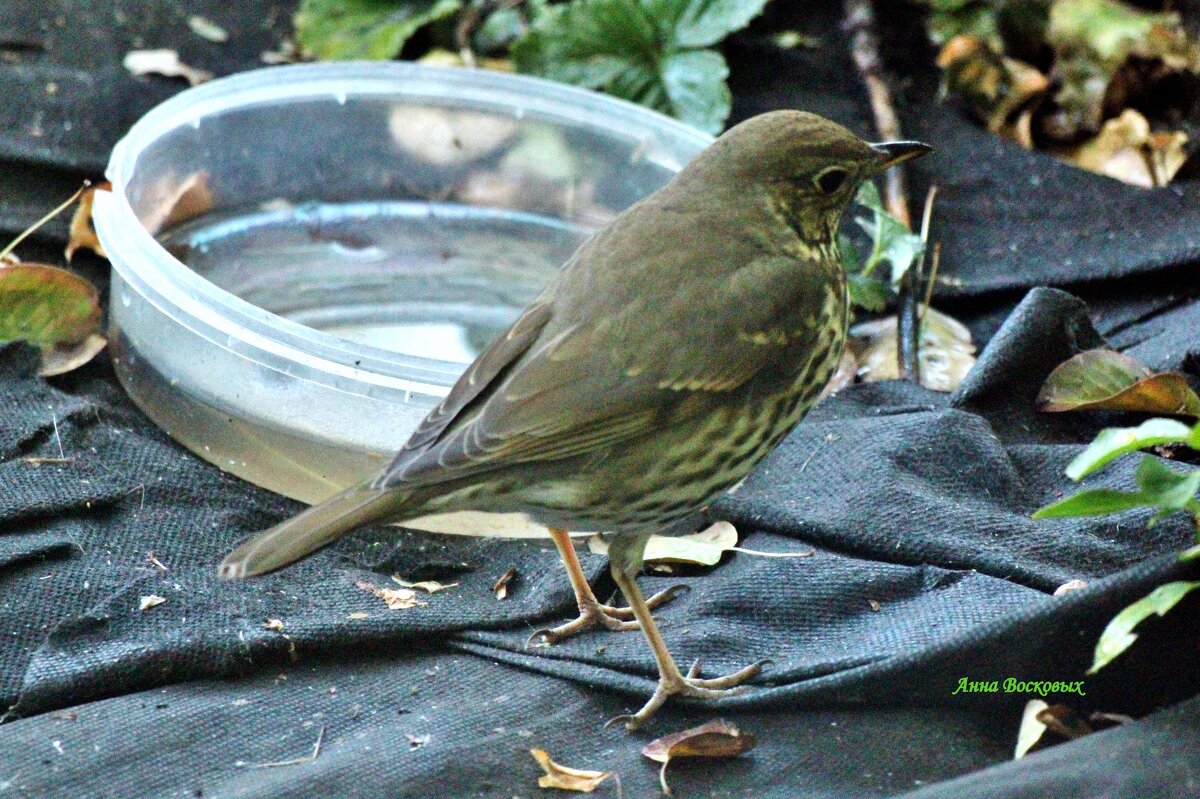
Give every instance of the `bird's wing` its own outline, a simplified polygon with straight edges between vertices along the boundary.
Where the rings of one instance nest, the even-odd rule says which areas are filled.
[[[802,316],[819,313],[828,290],[804,271],[804,262],[785,256],[759,256],[737,270],[698,270],[689,277],[671,269],[673,279],[632,296],[596,284],[582,273],[559,282],[575,290],[574,297],[550,297],[552,312],[525,348],[498,367],[502,353],[516,353],[520,333],[507,346],[508,333],[481,358],[473,387],[463,388],[466,375],[449,397],[460,396],[437,420],[422,426],[418,447],[401,453],[376,484],[390,487],[434,483],[465,478],[512,464],[568,458],[629,440],[715,407],[722,394],[742,389],[751,377],[776,368],[782,354],[814,349],[805,343],[816,333]],[[604,258],[581,252],[593,272],[615,267]],[[523,327],[519,320],[514,329],[528,330],[547,313],[539,309]]]

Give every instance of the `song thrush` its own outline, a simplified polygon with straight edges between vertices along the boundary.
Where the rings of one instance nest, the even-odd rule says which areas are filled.
[[[238,579],[284,567],[369,521],[401,522],[430,514],[462,510],[523,513],[551,529],[577,594],[581,619],[542,634],[554,641],[596,623],[619,629],[641,626],[661,672],[656,693],[640,711],[623,719],[631,729],[647,719],[671,694],[718,698],[761,670],[759,662],[726,677],[705,680],[677,669],[635,581],[648,535],[691,514],[740,481],[794,426],[818,395],[839,362],[849,320],[845,281],[836,241],[840,218],[861,183],[888,166],[927,153],[929,146],[909,141],[870,145],[846,129],[815,114],[780,110],[757,116],[730,129],[661,189],[627,210],[585,242],[520,317],[478,357],[383,472],[246,541],[221,563],[221,576]],[[584,578],[566,530],[617,532],[610,549],[611,571],[630,606],[627,610],[600,606]]]

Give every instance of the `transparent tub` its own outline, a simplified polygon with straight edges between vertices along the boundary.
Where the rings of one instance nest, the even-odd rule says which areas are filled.
[[[117,374],[134,401],[175,439],[214,464],[257,484],[311,503],[378,470],[486,343],[518,314],[584,237],[614,215],[662,185],[711,140],[707,135],[648,110],[612,98],[540,80],[491,72],[396,63],[281,66],[237,75],[185,91],[147,114],[115,148],[107,171],[114,192],[96,195],[96,229],[113,265],[110,334]]]

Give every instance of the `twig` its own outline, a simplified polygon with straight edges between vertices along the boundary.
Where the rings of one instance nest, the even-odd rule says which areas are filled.
[[[249,768],[266,768],[283,767],[297,765],[315,761],[319,755],[326,727],[322,726],[319,731],[312,753],[309,755],[288,760],[262,763],[247,763],[243,761],[238,761],[235,765],[240,767]]]
[[[920,236],[922,245],[920,255],[910,269],[915,269],[919,279],[913,289],[920,289],[920,277],[925,274],[926,259],[930,254],[929,239],[932,217],[937,194],[937,187],[934,185],[929,188],[926,197],[922,217]],[[916,291],[913,293],[923,293],[924,298],[919,307],[919,321],[923,322],[932,296],[934,274],[930,275],[925,292]]]
[[[878,41],[874,31],[874,15],[871,0],[844,0],[844,29],[851,37],[851,55],[866,88],[876,127],[881,137],[887,141],[902,140],[900,124],[891,100],[890,92],[883,77]],[[901,279],[898,327],[898,357],[903,379],[919,382],[919,277],[911,267]],[[887,211],[911,230],[911,218],[906,198],[905,182],[902,168],[896,166],[885,173],[883,199]]]

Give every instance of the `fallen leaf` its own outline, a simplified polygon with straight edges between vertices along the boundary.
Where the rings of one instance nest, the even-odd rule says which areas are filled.
[[[426,606],[428,603],[416,599],[416,592],[410,589],[381,589],[366,581],[359,580],[354,583],[360,589],[370,593],[380,599],[391,609],[406,609]]]
[[[1021,759],[1033,749],[1041,740],[1046,730],[1046,725],[1039,717],[1040,712],[1050,706],[1045,701],[1038,699],[1028,701],[1023,711],[1014,752],[1014,759]]]
[[[1019,138],[1014,129],[1021,112],[1040,102],[1051,85],[1047,77],[1031,65],[1004,55],[985,39],[968,35],[959,35],[947,42],[938,54],[937,63],[943,70],[944,92],[960,99],[970,113],[982,122],[993,132]]]
[[[1142,412],[1163,415],[1185,415],[1200,418],[1200,399],[1190,387],[1183,375],[1175,372],[1156,373],[1129,356],[1108,349],[1092,349],[1079,354],[1059,365],[1046,379],[1037,398],[1039,409],[1048,412],[1079,410],[1107,410]]]
[[[1085,588],[1088,584],[1084,581],[1079,579],[1073,579],[1061,585],[1053,592],[1053,596],[1058,597],[1063,596],[1071,592]]]
[[[141,76],[153,74],[169,77],[181,77],[187,80],[190,85],[194,86],[212,79],[214,77],[212,73],[192,67],[182,62],[176,50],[164,49],[130,50],[125,56],[122,64],[133,76]]]
[[[937,391],[950,392],[958,386],[975,363],[975,349],[969,330],[957,320],[932,308],[927,308],[921,328],[919,355],[921,385]],[[890,316],[854,325],[850,332],[851,338],[849,344],[858,358],[860,379],[864,382],[900,379],[897,351],[897,316]]]
[[[873,612],[878,612],[881,608],[881,603],[874,599],[868,599],[867,601],[870,607]]]
[[[139,610],[144,611],[148,609],[161,604],[167,601],[165,597],[151,594],[153,595],[145,595],[140,597],[139,606]]]
[[[197,15],[188,16],[187,23],[192,32],[198,36],[208,41],[215,43],[225,43],[229,38],[228,31],[204,17]]]
[[[139,220],[150,233],[156,235],[163,230],[206,213],[213,207],[213,195],[208,185],[209,173],[199,170],[180,178],[175,173],[170,173],[146,188],[135,208]]]
[[[68,243],[64,254],[68,262],[72,260],[74,252],[82,248],[89,249],[102,258],[108,258],[96,234],[92,218],[92,211],[95,192],[99,190],[112,192],[111,183],[106,181],[96,185],[85,188],[80,195],[79,201],[70,223]]]
[[[47,265],[35,263],[0,261],[0,341],[24,340],[40,348],[42,355],[41,375],[48,376],[65,373],[86,363],[106,345],[107,341],[99,332],[101,313],[98,291],[91,283],[67,270]]]
[[[818,401],[822,401],[831,395],[854,382],[858,369],[858,363],[856,357],[850,348],[845,348],[835,372],[820,394]]]
[[[667,766],[676,758],[716,758],[736,756],[753,749],[757,742],[755,736],[743,733],[735,726],[724,720],[714,720],[700,726],[661,737],[647,744],[642,750],[642,755],[662,764],[660,771],[660,781],[664,794],[672,796],[672,792],[666,780]]]
[[[1037,714],[1037,719],[1050,731],[1062,738],[1068,740],[1073,740],[1092,733],[1093,729],[1076,711],[1066,705],[1057,704],[1041,709]]]
[[[683,536],[666,536],[652,535],[647,542],[643,558],[644,563],[652,566],[667,563],[678,563],[711,566],[719,562],[723,554],[736,546],[738,539],[737,530],[731,523],[720,521],[699,532]],[[599,534],[588,538],[588,549],[595,554],[608,555],[608,543]]]
[[[517,569],[511,566],[496,582],[492,588],[497,600],[504,600],[508,594],[508,587],[510,582],[517,574]]]
[[[438,166],[447,166],[481,159],[495,152],[511,140],[518,131],[517,121],[511,118],[474,111],[463,111],[434,107],[397,106],[389,115],[388,127],[394,142],[404,152],[426,163]]]
[[[363,612],[353,612],[347,615],[347,619],[353,620],[357,620],[366,619],[370,617],[370,613]]]
[[[534,748],[529,751],[545,772],[538,780],[538,787],[590,793],[594,792],[600,784],[613,775],[611,772],[582,770],[563,766],[554,762],[545,750]]]
[[[282,631],[284,628],[284,623],[279,619],[268,618],[262,625],[263,628],[267,630],[278,631]]]
[[[421,590],[429,594],[433,594],[459,585],[459,583],[443,584],[436,581],[430,581],[410,582],[406,581],[398,575],[392,575],[391,579],[402,587],[407,588]]]
[[[410,746],[410,750],[418,749],[428,743],[431,739],[431,735],[423,735],[419,736],[407,732],[405,736]]]
[[[1098,135],[1078,146],[1057,151],[1059,156],[1079,167],[1133,185],[1149,188],[1167,185],[1187,160],[1187,134],[1183,132],[1152,132],[1149,123],[1143,115],[1134,109],[1126,109],[1117,117],[1105,122]]]

